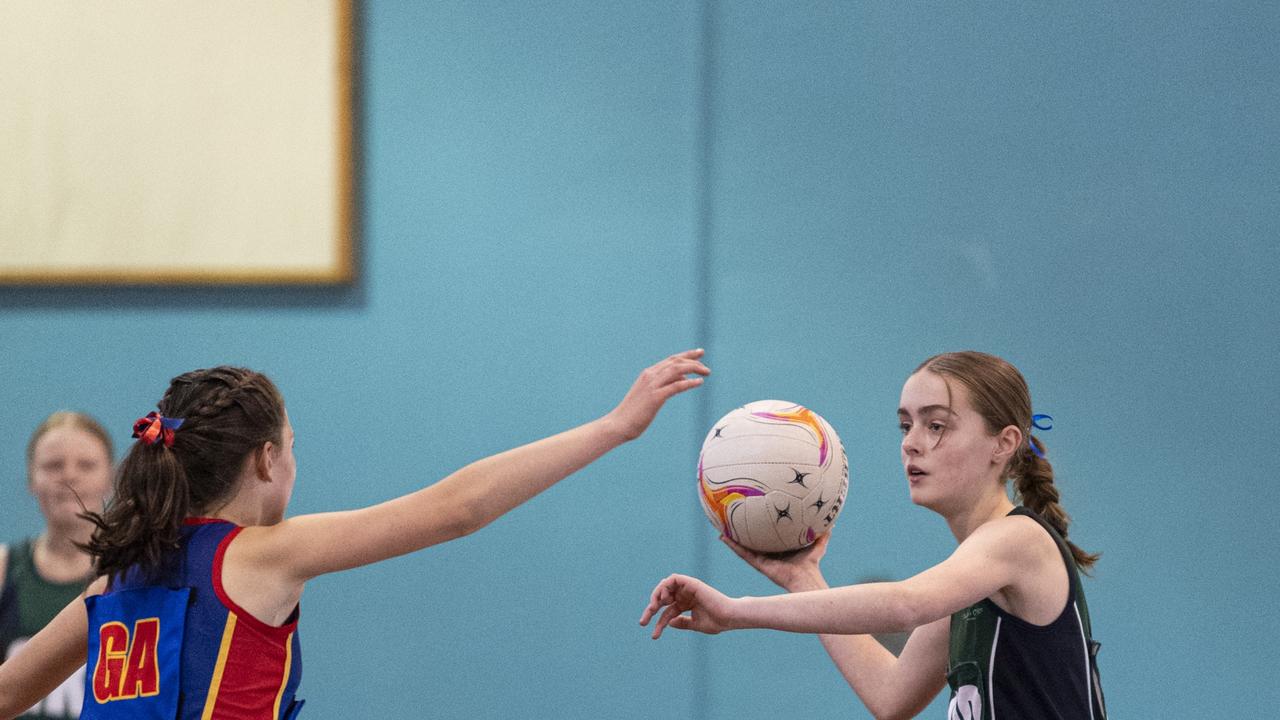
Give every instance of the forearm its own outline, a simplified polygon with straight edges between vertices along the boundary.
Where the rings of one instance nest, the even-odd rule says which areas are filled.
[[[819,638],[824,648],[850,687],[873,714],[878,718],[892,717],[891,708],[896,698],[894,670],[898,659],[873,636],[865,634],[854,635],[819,633]],[[824,591],[830,589],[823,576],[816,569],[802,573],[790,581],[787,588],[790,593]]]
[[[54,619],[32,638],[12,657],[0,664],[0,720],[8,720],[22,713],[53,691],[85,661],[87,641],[87,618],[82,596],[66,606]],[[104,583],[95,584],[99,590]]]
[[[286,595],[297,594],[295,584],[326,573],[348,569],[412,552],[474,532],[626,441],[641,436],[668,398],[702,383],[701,377],[687,378],[688,374],[705,375],[711,371],[697,359],[704,353],[699,348],[673,355],[641,372],[622,401],[602,418],[552,436],[475,462],[418,491],[361,510],[300,516],[263,529],[248,528],[239,538],[240,551],[228,556],[231,561],[238,557],[247,568],[265,570],[268,577],[286,577]]]
[[[573,429],[472,463],[420,490],[361,510],[298,516],[271,528],[251,529],[265,538],[256,545],[249,544],[247,562],[263,564],[300,582],[322,574],[344,570],[399,556],[470,534],[624,442],[625,437],[615,432],[607,419],[600,419]],[[251,538],[248,530],[241,537]]]
[[[32,692],[30,688],[21,684],[11,677],[14,673],[5,671],[5,666],[13,663],[0,663],[0,720],[11,720],[35,704],[41,696]]]
[[[900,716],[896,708],[901,706],[902,695],[898,686],[896,668],[898,660],[893,654],[871,635],[850,635],[820,634],[819,637],[824,648],[852,690],[875,717],[881,719]]]
[[[919,692],[913,692],[908,678],[917,674],[904,667],[901,661],[872,635],[864,634],[855,635],[820,633],[819,638],[824,648],[850,687],[873,715],[879,719],[912,717],[926,705],[931,696],[926,688]],[[787,584],[790,593],[830,589],[821,574],[815,569],[795,578]]]
[[[783,595],[739,598],[735,602],[733,625],[738,628],[759,628],[802,633],[850,635],[907,631],[919,623],[911,607],[911,602],[901,583],[864,583],[845,587],[802,590]]]
[[[455,505],[460,518],[464,519],[464,532],[474,532],[568,476],[588,465],[625,441],[625,436],[611,424],[607,416],[563,432],[471,463],[442,480],[435,489]],[[429,496],[419,500],[434,502]]]

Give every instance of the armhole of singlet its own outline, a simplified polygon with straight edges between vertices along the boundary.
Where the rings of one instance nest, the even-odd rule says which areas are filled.
[[[1073,605],[1077,603],[1079,593],[1078,589],[1080,585],[1079,573],[1070,550],[1065,541],[1047,522],[1032,511],[1027,509],[1031,517],[1041,526],[1058,548],[1060,557],[1063,561],[1067,573],[1068,589],[1067,608],[1064,608],[1064,612]]]
[[[241,621],[248,623],[266,634],[284,638],[295,631],[298,621],[298,611],[296,607],[284,625],[273,626],[259,619],[233,601],[226,592],[222,582],[223,565],[225,553],[231,542],[244,528],[237,526],[230,531],[219,542],[211,568],[211,583],[218,600]]]
[[[1077,598],[1078,574],[1068,548],[1047,523],[1033,511],[1023,506],[1018,506],[1008,514],[1027,517],[1041,527],[1058,549],[1066,571],[1068,586],[1068,592],[1065,603],[1059,614],[1046,625],[1038,625],[1004,610],[988,598],[986,598],[1001,616],[1008,618],[1026,628],[1037,631],[1048,631],[1069,615],[1074,615],[1073,608],[1077,606]]]

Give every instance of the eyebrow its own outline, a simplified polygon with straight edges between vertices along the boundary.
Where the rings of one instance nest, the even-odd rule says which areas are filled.
[[[951,415],[957,415],[948,405],[935,404],[922,407],[919,410],[919,415],[925,415],[937,412],[944,412]],[[910,416],[910,412],[904,408],[899,407],[898,412],[898,416]]]

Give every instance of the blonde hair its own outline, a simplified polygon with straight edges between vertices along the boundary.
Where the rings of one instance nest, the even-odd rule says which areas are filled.
[[[31,436],[26,449],[26,458],[28,478],[30,478],[35,449],[40,439],[49,432],[59,427],[72,427],[86,432],[95,437],[102,445],[107,455],[109,465],[114,460],[114,445],[105,428],[93,417],[85,413],[76,411],[60,410],[49,415],[38,425]]]

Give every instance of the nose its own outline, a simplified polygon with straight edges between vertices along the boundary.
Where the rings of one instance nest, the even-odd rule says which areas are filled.
[[[912,427],[903,437],[902,442],[902,451],[904,455],[909,456],[919,455],[922,447],[916,427]]]

